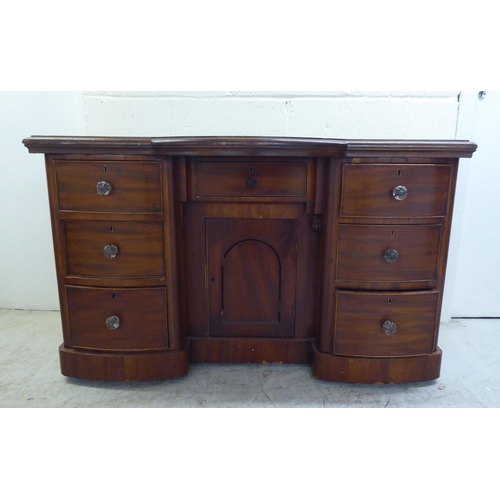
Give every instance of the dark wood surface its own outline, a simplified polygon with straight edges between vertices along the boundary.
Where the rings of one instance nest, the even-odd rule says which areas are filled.
[[[467,141],[391,141],[256,137],[126,138],[34,136],[23,141],[30,151],[45,153],[64,342],[60,349],[61,371],[65,376],[105,381],[160,380],[184,376],[191,362],[226,363],[312,363],[313,376],[324,380],[358,383],[406,383],[439,378],[442,351],[436,346],[459,157],[471,157],[477,146]],[[98,195],[95,185],[102,180],[113,185],[110,195]],[[400,202],[391,193],[398,185],[406,186],[409,195]],[[102,247],[113,244],[119,249],[116,258],[107,258]],[[118,329],[110,330],[104,322],[112,315],[121,319]],[[381,326],[387,319],[397,324],[397,331],[388,335]],[[383,255],[391,248],[399,253],[396,262],[388,262]]]
[[[349,355],[395,357],[432,353],[435,330],[437,326],[436,317],[439,295],[439,291],[413,292],[352,292],[338,290],[336,297],[334,353]],[[398,330],[392,334],[386,334],[383,329],[384,321],[390,321],[396,324]]]
[[[68,304],[71,339],[71,346],[90,349],[100,349],[120,351],[164,349],[168,347],[166,299],[166,288],[132,288],[128,289],[75,287],[69,285],[66,289]],[[118,317],[120,322],[117,330],[111,330],[106,327],[106,320],[113,316]]]
[[[59,348],[61,373],[67,377],[106,382],[137,382],[169,380],[185,376],[189,370],[189,343],[182,350],[129,354],[119,353],[99,353],[65,348],[63,344]]]
[[[312,230],[310,218],[301,204],[200,203],[187,203],[184,208],[185,248],[185,301],[188,312],[186,329],[190,337],[208,337],[212,328],[216,335],[226,335],[230,330],[239,337],[246,337],[257,331],[261,332],[258,336],[270,336],[274,330],[279,337],[311,338],[314,334],[315,316],[315,294],[317,270],[317,232]],[[273,326],[249,323],[222,327],[221,318],[222,286],[222,258],[237,242],[250,240],[262,241],[261,254],[267,255],[271,266],[274,258],[280,269],[278,283],[262,271],[260,261],[250,266],[241,261],[231,264],[233,271],[239,273],[245,284],[233,280],[232,285],[239,290],[229,300],[244,313],[245,304],[252,310],[256,310],[252,302],[252,296],[259,295],[254,300],[258,303],[271,293],[266,284],[280,293],[280,322]],[[271,310],[269,304],[264,311]],[[242,294],[247,294],[245,301]]]
[[[442,225],[394,225],[376,224],[372,225],[340,224],[338,230],[338,246],[336,279],[338,287],[361,287],[360,282],[370,282],[377,286],[383,286],[383,282],[391,286],[405,282],[410,286],[416,288],[429,288],[434,285],[437,279],[437,268],[442,229]],[[385,257],[385,253],[391,250],[396,250],[398,257],[394,262],[388,262]]]
[[[313,354],[312,373],[314,377],[321,380],[337,382],[363,384],[405,384],[433,380],[439,378],[441,366],[442,352],[438,347],[433,354],[423,356],[379,358],[344,356],[333,356],[320,352],[313,347]]]
[[[160,167],[159,162],[126,162],[104,160],[100,161],[74,161],[63,160],[55,162],[59,209],[71,211],[110,212],[161,212],[161,196]],[[98,181],[108,182],[113,188],[108,195],[99,195],[96,188]]]
[[[208,155],[217,156],[258,155],[263,156],[336,157],[360,158],[365,157],[400,157],[405,158],[418,156],[454,158],[471,157],[478,146],[468,141],[447,140],[354,140],[318,138],[214,136],[198,137],[168,137],[160,138],[138,137],[31,136],[22,140],[31,153],[116,154],[199,156]]]
[[[196,183],[195,187],[196,197],[200,199],[216,197],[228,198],[233,197],[239,198],[244,197],[283,197],[306,198],[307,190],[307,162],[289,162],[235,161],[223,161],[199,160],[195,162],[196,176]]]
[[[138,277],[165,276],[164,242],[163,223],[159,222],[81,221],[64,221],[63,226],[64,240],[66,251],[66,259],[67,275],[87,277]],[[114,245],[118,251],[115,257],[105,257],[104,246]]]
[[[236,363],[269,364],[309,364],[312,360],[312,344],[310,339],[289,339],[235,338],[191,338],[190,344],[191,354],[191,363]]]
[[[340,216],[350,217],[422,217],[446,215],[446,211],[450,186],[451,165],[358,165],[344,164],[343,168],[342,197]],[[405,186],[409,192],[405,200],[397,201],[391,193],[398,186]]]
[[[238,337],[295,337],[295,312],[298,240],[298,222],[292,219],[206,219],[208,265],[209,321],[209,336]]]

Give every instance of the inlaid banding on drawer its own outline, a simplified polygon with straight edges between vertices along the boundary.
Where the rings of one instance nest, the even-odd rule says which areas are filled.
[[[77,276],[97,278],[136,278],[158,276],[165,276],[164,241],[163,223],[155,222],[146,222],[136,223],[132,222],[80,221],[62,221],[66,256],[66,274],[70,276]]]
[[[69,315],[70,334],[72,347],[117,350],[134,350],[159,349],[168,347],[167,332],[166,288],[122,289],[118,288],[110,289],[66,286]]]
[[[195,160],[195,195],[200,198],[211,197],[293,197],[306,198],[307,192],[307,176],[308,162],[275,161],[271,162],[255,161],[227,161]]]
[[[447,212],[448,198],[451,175],[451,165],[447,164],[432,165],[384,164],[360,165],[344,164],[342,168],[342,195],[340,215],[348,217],[412,217],[445,216]]]
[[[439,298],[439,291],[419,292],[383,292],[374,293],[338,291],[336,295],[335,342],[335,352],[339,354],[369,356],[398,356],[428,354],[433,353],[433,347]]]
[[[57,183],[59,209],[67,211],[157,213],[162,211],[161,182],[161,171],[160,162],[93,161],[55,160],[55,167]]]
[[[432,281],[437,279],[438,262],[442,228],[440,224],[430,225],[341,225],[339,227],[339,237],[336,279],[347,281],[370,282],[401,282]]]

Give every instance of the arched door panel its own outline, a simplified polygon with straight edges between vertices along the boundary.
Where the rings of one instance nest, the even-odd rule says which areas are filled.
[[[296,256],[297,252],[298,232],[297,221],[290,219],[206,219],[207,236],[210,336],[247,337],[293,337],[295,320]]]

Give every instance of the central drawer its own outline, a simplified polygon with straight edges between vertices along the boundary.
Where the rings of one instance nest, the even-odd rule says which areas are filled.
[[[166,288],[123,289],[117,288],[109,289],[66,286],[66,292],[69,315],[70,334],[72,347],[117,350],[142,350],[167,348],[167,333]]]
[[[194,186],[196,198],[245,197],[255,198],[270,197],[281,197],[306,199],[307,193],[307,181],[308,161],[287,161],[283,160],[264,161],[260,159],[250,160],[209,160],[195,159],[194,164]]]
[[[165,276],[164,241],[163,222],[145,222],[137,223],[133,222],[79,221],[63,221],[63,230],[66,253],[66,275],[98,278],[119,277],[137,278],[142,277]]]
[[[428,354],[433,352],[434,338],[437,326],[437,313],[439,297],[439,291],[413,292],[386,292],[382,293],[338,291],[336,295],[335,334],[335,353],[347,355],[374,356],[398,356]]]

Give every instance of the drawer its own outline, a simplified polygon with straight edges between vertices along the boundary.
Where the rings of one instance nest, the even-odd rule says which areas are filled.
[[[195,160],[195,198],[225,197],[288,197],[305,199],[307,194],[307,161],[294,162],[290,161],[281,161],[265,162],[261,160],[249,161]]]
[[[344,164],[342,174],[342,194],[340,216],[369,217],[401,217],[442,216],[446,215],[451,175],[451,165],[447,164],[439,165],[408,165],[388,164],[356,165]]]
[[[153,223],[147,222],[136,223],[132,222],[108,222],[64,221],[63,226],[66,251],[66,274],[75,276],[108,278],[165,276],[163,223],[157,222]]]
[[[167,348],[167,340],[166,288],[126,289],[104,289],[66,286],[68,306],[71,343],[73,347],[79,347],[93,349],[118,350],[138,350]]]
[[[427,282],[436,280],[442,227],[441,225],[346,225],[340,224],[339,228],[337,266],[336,280],[371,282],[414,282],[423,281]]]
[[[427,354],[432,353],[437,322],[437,316],[439,297],[439,291],[417,292],[391,292],[378,293],[338,291],[336,299],[335,340],[335,352],[339,354],[366,356],[382,356],[386,357],[397,356]]]
[[[109,212],[125,212],[156,213],[161,212],[161,176],[160,162],[81,161],[68,161],[56,160],[55,165],[58,194],[59,209],[70,211]]]

